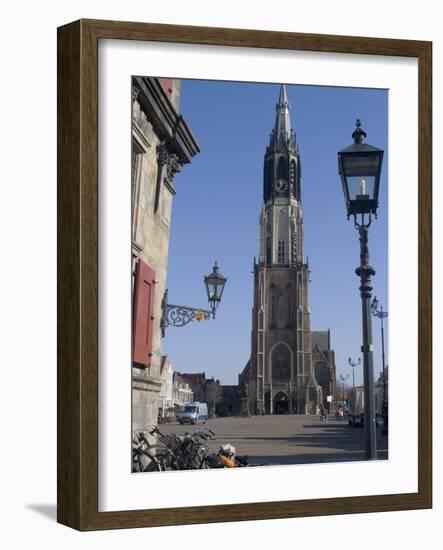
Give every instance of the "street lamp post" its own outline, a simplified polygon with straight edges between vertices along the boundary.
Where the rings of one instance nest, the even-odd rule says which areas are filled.
[[[349,375],[347,373],[346,375],[340,374],[340,380],[341,380],[343,384],[342,388],[342,400],[343,406],[344,408],[345,394],[345,382],[349,377]]]
[[[371,296],[372,287],[371,276],[375,275],[375,271],[369,263],[368,231],[372,221],[372,214],[377,217],[378,199],[380,178],[383,155],[383,151],[365,143],[366,134],[361,126],[361,122],[357,118],[355,130],[352,135],[354,143],[350,146],[338,152],[339,172],[341,179],[348,219],[352,215],[354,219],[354,226],[359,231],[360,247],[360,265],[355,271],[360,278],[360,292],[362,303],[362,330],[363,342],[361,350],[363,355],[364,385],[365,456],[368,460],[377,458],[376,445],[376,428],[374,398],[373,354],[371,306]]]
[[[195,320],[200,321],[208,320],[211,316],[215,318],[216,310],[221,300],[223,292],[227,279],[221,275],[216,261],[212,272],[208,275],[204,277],[204,281],[211,310],[207,310],[185,306],[171,304],[167,303],[168,291],[165,291],[162,302],[162,317],[160,323],[163,337],[165,336],[166,328],[169,326],[182,327]]]
[[[355,386],[355,375],[354,370],[355,372],[355,367],[360,365],[361,361],[361,359],[359,356],[358,361],[353,361],[349,356],[348,361],[349,364],[352,368],[352,373],[353,389]]]
[[[385,357],[384,344],[384,324],[383,320],[388,316],[388,312],[383,310],[382,306],[379,307],[379,302],[375,296],[371,305],[372,312],[374,316],[379,318],[381,322],[381,332],[382,354],[382,365],[383,387],[383,402],[382,406],[383,422],[383,429],[382,433],[387,435],[388,431],[388,401],[386,387]]]

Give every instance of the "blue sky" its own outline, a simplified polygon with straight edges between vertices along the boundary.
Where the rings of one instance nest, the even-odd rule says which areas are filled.
[[[182,80],[181,111],[199,143],[201,151],[175,178],[176,195],[173,203],[168,277],[169,303],[208,308],[203,276],[211,271],[215,258],[228,281],[215,320],[167,330],[162,352],[169,354],[175,370],[183,372],[204,372],[226,384],[233,384],[249,358],[251,337],[251,317],[253,290],[252,265],[259,246],[259,214],[262,203],[263,156],[274,121],[280,85]],[[387,263],[388,247],[387,220],[387,156],[388,91],[380,90],[290,85],[288,90],[293,128],[299,145],[302,170],[302,201],[304,214],[305,250],[311,270],[310,298],[312,330],[331,329],[331,343],[336,355],[337,374],[347,374],[353,380],[347,357],[359,358],[361,342],[361,302],[358,289],[359,280],[354,271],[359,263],[359,240],[352,222],[347,220],[337,166],[337,151],[350,144],[356,118],[360,118],[370,144],[385,150],[380,193],[379,217],[372,224],[369,235],[370,262],[377,271],[373,280],[374,292],[387,310]],[[380,321],[373,319],[375,353],[374,362],[376,377],[381,369]],[[362,381],[362,367],[355,370],[357,384]]]

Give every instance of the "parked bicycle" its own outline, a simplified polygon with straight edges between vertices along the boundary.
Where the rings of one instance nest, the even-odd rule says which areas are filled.
[[[171,468],[169,466],[170,459],[168,451],[158,446],[150,444],[147,438],[143,432],[141,432],[133,439],[132,456],[132,472],[164,471]]]
[[[179,470],[196,469],[201,469],[206,467],[205,460],[209,452],[208,448],[204,443],[214,438],[215,433],[207,427],[201,428],[192,433],[177,434],[165,433],[159,430],[157,426],[149,432],[152,436],[156,436],[158,441],[164,446],[169,455],[169,469]]]
[[[134,441],[133,450],[133,472],[139,472],[177,470],[187,470],[257,466],[263,464],[249,464],[249,456],[236,456],[234,447],[230,443],[222,444],[217,452],[210,452],[207,441],[215,439],[215,433],[210,429],[206,427],[201,428],[192,433],[176,434],[162,432],[158,427],[153,427],[148,433],[158,441],[157,445],[150,444],[148,439],[144,432],[140,432]]]

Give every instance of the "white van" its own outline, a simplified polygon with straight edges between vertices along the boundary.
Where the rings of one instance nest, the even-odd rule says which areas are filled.
[[[186,405],[180,413],[178,413],[177,418],[180,424],[189,423],[191,424],[204,423],[208,420],[208,409],[206,403],[196,402],[191,402]]]

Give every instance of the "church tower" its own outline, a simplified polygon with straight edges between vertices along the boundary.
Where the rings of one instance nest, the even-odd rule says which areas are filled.
[[[315,377],[312,367],[309,297],[309,268],[304,256],[303,213],[301,195],[301,163],[296,138],[292,129],[290,107],[287,96],[286,86],[282,84],[276,109],[275,125],[265,152],[263,179],[263,203],[260,215],[260,250],[258,260],[254,259],[254,291],[251,348],[251,358],[242,376],[244,385],[243,402],[251,414],[280,414],[285,413],[316,414],[321,400],[321,389]]]

